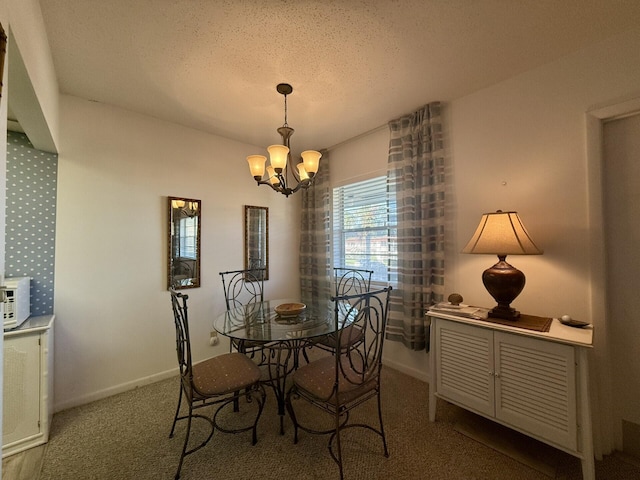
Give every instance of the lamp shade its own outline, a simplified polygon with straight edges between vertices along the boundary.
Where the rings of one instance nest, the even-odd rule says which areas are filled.
[[[280,181],[274,170],[275,169],[271,166],[267,166],[266,168],[269,182],[274,186],[278,186],[280,185]]]
[[[311,178],[317,173],[319,166],[319,161],[322,155],[320,152],[311,150],[301,152],[301,156],[303,160],[305,170]]]
[[[308,179],[310,178],[305,169],[304,164],[303,162],[297,164],[297,168],[300,181],[310,180]]]
[[[272,145],[267,148],[270,156],[270,165],[274,168],[275,172],[280,173],[283,171],[286,166],[287,162],[287,158],[289,151],[289,147],[282,145]]]
[[[258,180],[262,178],[264,174],[265,169],[266,157],[262,155],[251,155],[247,157],[247,161],[249,165],[250,170],[253,177]]]
[[[461,253],[508,255],[535,255],[544,253],[532,240],[517,213],[513,211],[505,212],[499,210],[491,213],[484,213],[474,234]]]

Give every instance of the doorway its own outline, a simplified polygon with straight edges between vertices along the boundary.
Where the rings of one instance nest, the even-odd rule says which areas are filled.
[[[616,426],[618,441],[624,452],[640,457],[640,407],[638,400],[640,393],[640,347],[640,296],[636,288],[640,274],[640,174],[640,113],[620,118],[605,120],[602,127],[602,148],[603,219],[606,265],[606,288],[608,323],[613,381],[614,422]]]

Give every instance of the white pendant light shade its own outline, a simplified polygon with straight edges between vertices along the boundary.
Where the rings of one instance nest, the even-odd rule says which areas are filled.
[[[297,168],[300,181],[309,180],[309,178],[310,178],[305,169],[304,163],[302,162],[297,164]]]
[[[280,173],[283,171],[286,166],[287,160],[287,156],[289,152],[289,147],[282,145],[272,145],[267,148],[270,156],[270,165],[274,168],[275,172]]]
[[[265,169],[266,157],[262,155],[251,155],[246,157],[247,159],[251,173],[255,180],[259,180],[263,177]]]
[[[311,178],[317,173],[319,166],[319,161],[322,155],[319,151],[308,150],[301,153],[305,169]]]

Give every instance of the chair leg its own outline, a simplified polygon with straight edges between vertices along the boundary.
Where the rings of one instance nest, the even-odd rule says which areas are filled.
[[[180,477],[181,468],[185,457],[188,445],[189,439],[192,420],[192,415],[193,411],[191,403],[189,406],[189,411],[187,423],[187,428],[185,437],[185,441],[183,447],[176,474],[175,476],[175,480],[178,480]]]
[[[179,394],[179,398],[176,411],[174,418],[173,424],[169,435],[169,438],[173,438],[176,424],[178,419],[180,409],[181,405],[182,395],[183,397],[182,384],[180,387]]]
[[[381,403],[381,396],[379,388],[377,392],[378,413],[379,417],[380,431],[383,443],[385,457],[389,458],[389,455],[383,423]]]
[[[259,394],[260,398],[258,399],[259,407],[255,422],[253,426],[252,435],[252,445],[256,445],[257,441],[257,425],[262,413],[264,406],[266,402],[266,393],[262,385],[258,385],[254,390],[254,392]],[[246,394],[250,394],[248,389]]]
[[[238,411],[239,413],[239,400],[240,392],[235,390],[234,394],[235,398],[233,402],[233,411],[237,413]],[[240,353],[245,353],[243,347],[242,349],[243,343],[239,343],[237,344],[236,345],[236,351]],[[230,353],[233,353],[234,340],[230,340]]]
[[[233,411],[235,412],[239,412],[239,399],[240,393],[239,391],[235,391],[234,394],[233,407]]]
[[[336,456],[340,474],[340,480],[343,480],[344,476],[343,472],[342,455],[341,446],[341,442],[340,429],[341,431],[340,415],[336,407],[335,416],[335,438],[337,445],[337,456]],[[329,448],[331,452],[331,447],[329,444]]]
[[[295,387],[291,387],[287,393],[285,402],[286,408],[292,421],[294,428],[294,444],[297,444],[298,440],[298,424],[296,416],[291,401],[291,397]]]
[[[310,360],[307,353],[307,348],[312,348],[310,347],[303,346],[302,349],[302,353],[305,360],[307,364],[310,363]]]

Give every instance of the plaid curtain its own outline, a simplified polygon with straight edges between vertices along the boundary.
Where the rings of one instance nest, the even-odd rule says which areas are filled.
[[[401,342],[412,350],[429,350],[429,329],[424,315],[429,306],[442,300],[444,296],[444,247],[445,173],[440,102],[434,102],[413,113],[389,122],[390,134],[387,183],[391,200],[395,199],[397,211],[398,288],[392,290],[386,339]]]
[[[303,302],[309,304],[328,300],[330,296],[330,260],[331,238],[331,195],[328,152],[323,150],[319,168],[315,176],[314,183],[309,189],[301,190],[302,196],[300,251],[300,275],[301,297]]]

